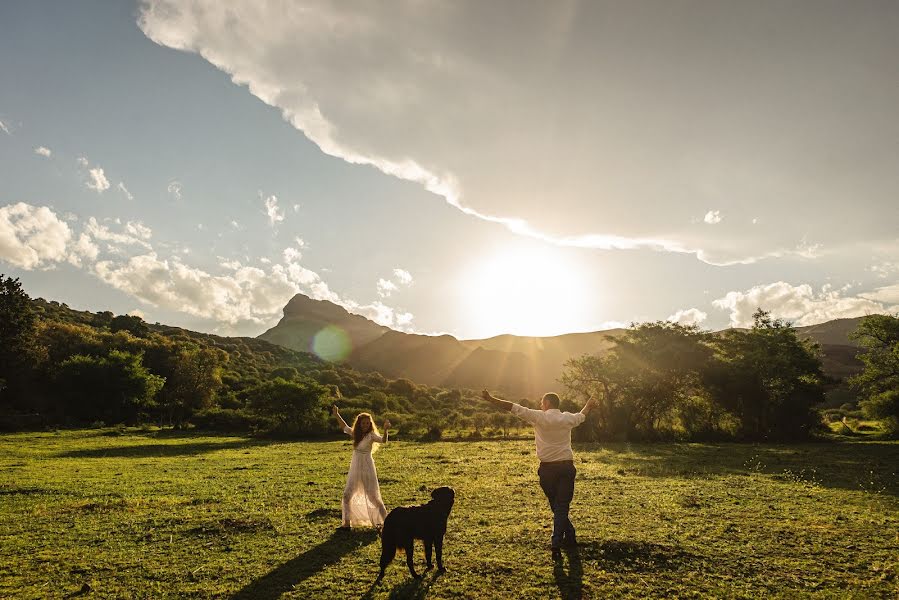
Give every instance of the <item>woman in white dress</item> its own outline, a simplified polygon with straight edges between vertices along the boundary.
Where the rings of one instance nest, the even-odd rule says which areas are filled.
[[[346,434],[352,436],[354,449],[342,501],[342,529],[357,526],[373,526],[379,529],[383,524],[387,511],[381,497],[376,468],[372,455],[378,444],[387,442],[390,424],[389,420],[384,420],[384,435],[380,435],[369,413],[359,413],[350,428],[339,414],[338,408],[335,404],[332,411]]]

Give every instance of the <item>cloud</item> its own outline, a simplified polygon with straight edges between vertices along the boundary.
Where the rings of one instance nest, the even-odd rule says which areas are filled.
[[[34,149],[35,154],[45,157],[50,157],[52,153],[50,149],[43,146],[39,146]]]
[[[84,231],[91,237],[96,240],[107,242],[114,246],[139,246],[149,250],[151,246],[148,240],[152,237],[152,230],[139,222],[127,222],[124,227],[125,233],[114,232],[106,225],[101,224],[95,217],[90,217],[85,226]]]
[[[99,248],[87,233],[81,233],[77,241],[71,246],[68,258],[68,262],[74,266],[81,267],[84,259],[92,262],[96,260],[99,254]]]
[[[390,296],[392,292],[396,290],[397,286],[391,281],[380,278],[377,283],[377,292],[380,297],[384,298]]]
[[[673,15],[645,10],[640,3],[530,3],[508,2],[400,3],[387,10],[377,3],[259,1],[241,5],[205,0],[148,0],[141,5],[137,25],[155,43],[200,55],[281,114],[328,154],[421,184],[467,214],[502,225],[519,234],[577,247],[689,252],[712,264],[744,263],[794,254],[796,222],[807,224],[827,247],[894,235],[895,223],[881,217],[895,201],[895,107],[899,102],[899,88],[891,86],[896,46],[874,11],[859,15],[846,6],[816,15],[815,26],[809,26],[807,9],[798,3],[779,12],[777,30],[765,29],[766,44],[759,46],[746,27],[765,27],[767,9],[760,5],[734,12],[728,3],[691,5]],[[683,222],[682,214],[701,214],[712,203],[733,222],[747,222],[755,215],[779,215],[760,228],[724,232],[718,227],[695,228]],[[855,27],[842,26],[851,16]]]
[[[54,264],[68,259],[68,245],[73,233],[68,225],[63,221],[48,207],[39,207],[21,203],[0,207],[0,259],[13,266],[28,270],[52,267]]]
[[[400,283],[404,285],[411,285],[413,278],[411,274],[407,271],[396,267],[393,271],[394,275],[398,281]]]
[[[120,181],[117,186],[117,189],[122,192],[129,201],[133,201],[134,197],[126,187],[124,183]]]
[[[675,313],[667,318],[667,321],[689,326],[690,325],[699,325],[707,319],[707,313],[695,308],[679,310]]]
[[[285,220],[284,211],[278,207],[278,198],[274,195],[270,195],[264,199],[265,211],[269,219],[271,227],[277,224]],[[262,197],[261,191],[259,196]]]
[[[176,201],[181,201],[183,197],[182,192],[183,191],[182,184],[176,180],[172,180],[167,186],[167,191],[170,196]]]
[[[735,327],[750,327],[753,323],[752,314],[759,308],[770,312],[773,316],[789,320],[800,326],[810,325],[834,319],[854,317],[883,312],[887,309],[881,301],[887,297],[885,292],[878,297],[877,292],[852,296],[843,296],[844,290],[835,290],[826,286],[816,293],[808,283],[795,286],[782,281],[755,286],[745,291],[730,291],[724,296],[713,301],[715,308],[730,311],[730,326]]]
[[[707,224],[717,224],[722,221],[722,217],[719,210],[710,210],[704,215],[703,221]]]
[[[110,184],[104,173],[104,168],[96,167],[89,169],[89,173],[90,179],[87,183],[87,187],[100,193],[101,193],[109,189]]]
[[[1,120],[0,121],[0,131],[4,131],[3,132],[8,135],[11,135],[10,131],[7,125]]]
[[[899,308],[899,283],[878,288],[871,292],[858,294],[863,298],[890,305],[889,312],[896,312]]]

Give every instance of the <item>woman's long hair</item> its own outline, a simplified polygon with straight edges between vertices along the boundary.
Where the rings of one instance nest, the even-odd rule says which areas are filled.
[[[380,435],[371,414],[365,412],[361,412],[355,418],[352,425],[353,437],[353,444],[354,448],[363,440],[368,433],[374,433]],[[363,431],[359,421],[366,417],[371,424],[371,428],[367,431]],[[377,445],[373,443],[373,452]]]

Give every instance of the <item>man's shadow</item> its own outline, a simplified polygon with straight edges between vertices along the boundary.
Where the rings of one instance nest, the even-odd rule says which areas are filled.
[[[564,558],[562,553],[553,554],[553,571],[556,584],[559,589],[562,600],[581,600],[583,593],[583,571],[581,559],[579,551],[577,547],[573,547],[564,549]],[[567,560],[568,566],[568,572],[565,571],[564,564]]]
[[[377,531],[373,530],[352,531],[337,530],[325,541],[284,563],[272,571],[249,584],[232,596],[232,600],[267,599],[279,598],[283,593],[290,591],[299,583],[337,562],[344,556],[378,539]]]

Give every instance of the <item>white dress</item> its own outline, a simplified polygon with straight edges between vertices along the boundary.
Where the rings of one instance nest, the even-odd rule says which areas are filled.
[[[359,526],[373,526],[378,527],[383,524],[387,511],[381,497],[376,468],[372,455],[372,447],[375,442],[383,442],[383,437],[370,431],[354,448],[342,501],[342,525]],[[344,432],[352,436],[352,428],[345,427]]]

